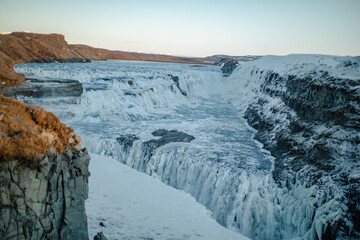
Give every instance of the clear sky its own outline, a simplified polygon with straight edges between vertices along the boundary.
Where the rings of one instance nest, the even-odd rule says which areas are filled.
[[[242,55],[259,55],[270,54],[283,55],[293,53],[312,53],[336,55],[360,55],[360,0],[178,0],[0,0],[0,32],[27,31],[42,33],[63,33],[69,43],[80,43],[115,50],[170,54],[186,56],[205,56],[217,54]]]

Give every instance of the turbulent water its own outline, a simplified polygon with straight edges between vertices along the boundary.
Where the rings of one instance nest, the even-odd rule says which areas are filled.
[[[202,204],[212,211],[215,219],[221,224],[254,239],[281,239],[302,238],[313,239],[320,238],[324,227],[331,219],[342,215],[335,212],[332,217],[328,217],[329,205],[319,212],[314,194],[317,190],[316,186],[310,187],[298,180],[289,187],[289,183],[275,183],[273,179],[274,160],[261,144],[254,139],[255,131],[248,125],[244,115],[246,108],[257,96],[264,79],[254,66],[241,68],[229,78],[223,78],[219,66],[198,66],[183,64],[116,61],[77,64],[71,63],[34,64],[18,65],[15,71],[23,73],[29,78],[46,79],[71,79],[80,81],[86,91],[79,97],[68,97],[28,98],[22,99],[31,104],[40,105],[53,112],[64,122],[75,129],[83,138],[83,145],[91,152],[113,157],[117,160],[157,178],[167,184],[190,193]],[[190,142],[172,142],[151,150],[145,142],[158,138],[150,134],[158,129],[175,130],[191,135],[196,138]],[[277,99],[272,99],[270,104],[279,105],[284,104]],[[278,122],[285,121],[282,115],[278,114]],[[293,114],[290,109],[287,114]]]

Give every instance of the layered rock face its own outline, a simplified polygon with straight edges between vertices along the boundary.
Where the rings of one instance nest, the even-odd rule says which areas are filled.
[[[29,107],[24,103],[0,96],[0,223],[0,239],[88,239],[87,220],[85,212],[85,202],[88,192],[88,178],[90,174],[88,170],[89,156],[86,150],[80,146],[81,138],[75,134],[73,130],[64,124],[53,114],[45,111],[39,107]]]
[[[36,168],[31,167],[19,161],[0,162],[0,193],[1,198],[0,239],[79,239],[88,239],[87,222],[87,218],[85,212],[85,200],[88,195],[88,178],[90,174],[88,170],[89,156],[86,151],[74,152],[69,151],[63,154],[49,154],[41,160]]]

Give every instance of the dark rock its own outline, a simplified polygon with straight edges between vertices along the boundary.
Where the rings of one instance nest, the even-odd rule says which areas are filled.
[[[131,148],[132,148],[134,140],[135,141],[140,139],[135,135],[131,134],[125,134],[127,135],[122,135],[116,139],[118,143],[122,145],[124,149],[124,151],[128,152]]]
[[[94,238],[94,240],[107,240],[107,239],[103,233],[104,232],[99,232],[99,234],[98,232]]]
[[[238,61],[236,61],[230,60],[232,61],[227,61],[223,66],[221,69],[222,73],[223,73],[223,77],[229,77],[231,75],[238,65],[239,64]]]
[[[1,195],[0,220],[0,239],[60,239],[64,240],[83,239],[88,239],[87,218],[85,212],[85,200],[88,196],[88,178],[90,175],[88,168],[90,157],[84,148],[81,156],[67,153],[55,155],[49,154],[40,162],[41,166],[33,169],[17,161],[0,162],[0,191]]]
[[[9,97],[23,96],[34,97],[75,97],[79,96],[83,93],[83,89],[82,85],[79,81],[73,80],[43,80],[31,79],[27,80],[25,84],[10,88],[5,88],[3,91],[4,96]]]
[[[136,96],[137,94],[133,92],[125,90],[123,90],[124,94],[127,96]]]
[[[175,130],[170,130],[160,129],[153,132],[152,133],[153,136],[159,136],[162,138],[158,139],[153,139],[143,143],[146,147],[147,149],[154,150],[159,147],[172,142],[190,142],[195,138],[192,136],[183,132],[182,132]]]
[[[68,58],[66,59],[36,59],[28,61],[28,63],[52,63],[56,62],[61,63],[88,63],[92,61],[90,59],[76,58]]]
[[[168,74],[174,82],[176,86],[179,90],[182,95],[187,96],[187,92],[185,90],[181,89],[179,82],[179,78],[178,76],[174,76],[170,74]]]
[[[104,222],[100,222],[100,224],[99,225],[103,227],[105,227],[105,226]]]

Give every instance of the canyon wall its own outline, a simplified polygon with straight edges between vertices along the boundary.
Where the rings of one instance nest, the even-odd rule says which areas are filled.
[[[360,167],[359,161],[360,157],[360,99],[359,58],[339,59],[334,58],[333,66],[329,67],[323,63],[321,57],[317,57],[321,64],[307,63],[295,65],[295,68],[285,72],[280,68],[271,70],[254,67],[250,74],[255,79],[262,79],[262,84],[257,90],[257,95],[247,108],[244,115],[250,125],[258,131],[255,136],[276,158],[274,165],[273,178],[281,185],[291,189],[300,184],[309,189],[317,189],[310,197],[317,212],[316,215],[323,215],[317,224],[315,220],[313,225],[319,239],[354,239],[359,237],[360,231],[359,219],[360,213],[360,177],[359,173]]]

